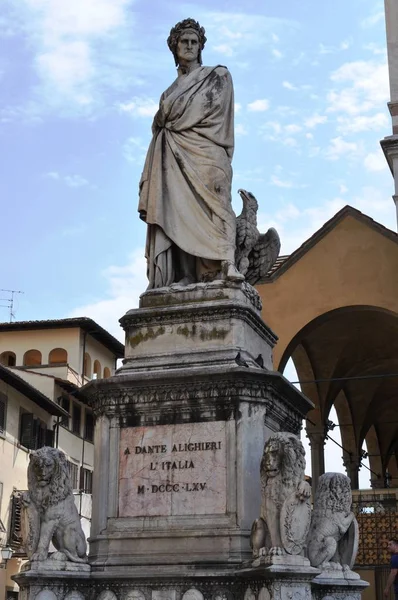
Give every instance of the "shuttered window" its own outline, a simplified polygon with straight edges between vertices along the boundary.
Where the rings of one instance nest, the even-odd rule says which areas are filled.
[[[85,439],[91,442],[93,442],[94,432],[94,423],[93,414],[90,412],[86,411],[85,416]]]
[[[0,392],[0,436],[4,436],[6,432],[6,416],[7,400],[7,396],[4,394]]]
[[[74,403],[73,402],[72,419],[72,430],[74,434],[80,435],[81,429],[81,410],[80,406]]]
[[[67,461],[67,465],[70,482],[73,490],[77,490],[79,489],[78,482],[78,465],[70,461]]]
[[[81,467],[80,472],[80,488],[83,492],[88,494],[92,494],[93,473],[91,470]]]
[[[33,413],[21,412],[20,419],[20,444],[26,448],[33,450],[38,449],[46,445],[49,446],[53,446],[54,438],[53,431],[47,428],[46,424],[36,417]]]

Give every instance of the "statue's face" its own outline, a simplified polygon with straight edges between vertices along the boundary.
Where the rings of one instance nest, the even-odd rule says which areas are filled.
[[[177,56],[179,64],[186,64],[198,60],[199,52],[199,37],[193,32],[187,31],[182,33],[178,41],[177,46]]]
[[[34,465],[34,469],[36,474],[37,482],[39,486],[43,486],[47,485],[50,481],[54,470],[54,461],[50,456],[45,458],[39,458],[41,459],[36,458]]]
[[[264,466],[268,477],[273,477],[279,474],[280,468],[280,452],[278,444],[271,443],[268,444],[268,446],[264,458]]]

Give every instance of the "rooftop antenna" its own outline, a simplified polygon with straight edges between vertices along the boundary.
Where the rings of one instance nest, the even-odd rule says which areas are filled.
[[[0,292],[6,292],[9,296],[5,298],[0,298],[0,302],[3,301],[7,303],[3,305],[0,305],[0,307],[4,307],[9,309],[9,322],[11,323],[15,317],[14,308],[15,294],[23,294],[24,292],[16,290],[4,289],[0,288]]]

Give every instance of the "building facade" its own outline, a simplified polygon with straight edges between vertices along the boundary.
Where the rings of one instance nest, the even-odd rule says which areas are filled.
[[[12,547],[13,557],[0,570],[0,598],[17,598],[19,588],[10,577],[17,572],[26,558],[21,544],[20,517],[20,492],[27,489],[27,469],[30,452],[46,445],[60,448],[67,456],[69,473],[84,531],[88,538],[90,528],[92,480],[94,460],[94,421],[82,387],[94,378],[105,378],[113,375],[117,360],[124,356],[124,345],[91,319],[79,318],[45,321],[30,321],[0,324],[0,545]]]

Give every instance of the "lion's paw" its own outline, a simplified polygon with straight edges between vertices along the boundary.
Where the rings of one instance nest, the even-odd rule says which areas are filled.
[[[285,554],[285,550],[283,548],[279,547],[271,547],[268,552],[269,556],[281,556]]]
[[[43,551],[37,551],[31,556],[30,560],[31,562],[38,561],[43,561],[47,559],[48,553]]]

